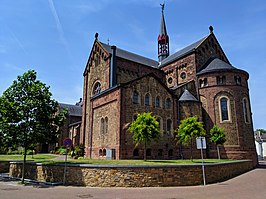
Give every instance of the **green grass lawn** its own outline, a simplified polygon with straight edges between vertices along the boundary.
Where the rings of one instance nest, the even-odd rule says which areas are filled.
[[[188,164],[201,164],[202,160],[201,159],[187,160],[146,160],[148,161],[140,160],[111,160],[91,159],[85,158],[77,159],[73,159],[69,156],[68,155],[67,163],[74,164],[85,164],[116,165],[167,165]],[[31,161],[44,163],[46,164],[63,163],[66,161],[62,160],[56,160],[54,159],[58,156],[55,155],[45,154],[35,154],[37,155],[33,155],[33,159],[31,155],[27,155],[27,161]],[[23,160],[23,155],[0,155],[0,161],[12,161]],[[211,163],[228,162],[233,160],[221,159],[223,160],[213,159],[206,159],[205,158],[204,163]]]
[[[29,161],[27,160],[38,162],[49,161],[57,157],[56,155],[44,154],[37,154],[35,155],[27,155],[27,156],[26,160]],[[23,160],[24,156],[24,155],[19,154],[21,155],[0,155],[0,161],[19,161]]]

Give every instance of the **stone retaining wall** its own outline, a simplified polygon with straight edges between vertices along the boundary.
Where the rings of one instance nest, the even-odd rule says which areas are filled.
[[[10,168],[9,161],[0,161],[0,173],[8,173],[9,171],[9,166]]]
[[[111,165],[75,165],[67,164],[66,185],[72,185],[96,187],[147,187],[170,186],[181,186],[198,185],[203,184],[202,173],[202,169],[201,165],[185,165],[163,166],[133,166]],[[209,183],[213,183],[226,180],[246,172],[253,169],[252,161],[246,160],[241,161],[227,163],[205,164],[206,182]],[[52,165],[45,165],[38,163],[30,163],[26,165],[26,178],[28,178],[40,181],[53,182],[62,182],[63,178],[64,164]],[[21,177],[21,173],[22,163],[11,162],[10,165],[10,176],[17,177]]]

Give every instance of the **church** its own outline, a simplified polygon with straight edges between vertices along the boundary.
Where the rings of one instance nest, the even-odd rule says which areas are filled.
[[[153,60],[145,57],[99,41],[97,32],[83,75],[84,79],[82,114],[82,122],[80,134],[80,143],[85,146],[85,155],[90,158],[133,159],[142,159],[145,152],[148,159],[173,159],[190,158],[190,148],[177,143],[175,130],[183,119],[192,116],[197,116],[203,122],[207,135],[207,148],[204,155],[208,158],[217,158],[216,146],[209,142],[209,131],[215,125],[224,129],[226,137],[226,142],[221,148],[221,157],[232,159],[251,159],[257,163],[257,158],[254,141],[253,127],[248,84],[249,75],[246,71],[236,68],[231,64],[213,32],[213,27],[209,26],[209,34],[188,46],[172,54],[168,53],[170,40],[167,32],[164,14],[164,6],[162,6],[160,29],[157,40],[158,44],[158,60]],[[152,142],[145,151],[142,145],[135,147],[131,133],[127,131],[129,124],[136,118],[137,113],[150,112],[156,117],[162,132],[161,138],[158,143]],[[194,157],[200,157],[200,153],[193,142],[193,151]]]

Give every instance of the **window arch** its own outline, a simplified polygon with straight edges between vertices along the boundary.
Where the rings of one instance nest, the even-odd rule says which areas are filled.
[[[161,107],[160,101],[160,97],[158,95],[155,100],[155,107],[157,108]]]
[[[245,96],[245,98],[243,98],[243,111],[245,123],[250,123],[250,113],[249,109],[250,111],[249,106],[248,100]]]
[[[151,149],[149,147],[146,151],[146,156],[151,156]]]
[[[108,117],[105,117],[105,132],[107,135],[108,131]]]
[[[145,106],[149,106],[150,104],[150,99],[151,101],[150,96],[148,93],[145,95],[144,102]]]
[[[222,96],[219,100],[219,102],[220,116],[221,122],[230,121],[230,101],[228,97],[224,96]]]
[[[168,157],[173,157],[173,149],[169,149],[168,153]]]
[[[103,152],[101,148],[99,151],[99,156],[102,156],[103,154]]]
[[[166,130],[167,128],[167,133],[170,133],[172,129],[172,120],[171,119],[167,119],[167,126]]]
[[[169,98],[167,98],[165,103],[165,107],[166,109],[170,109],[171,107],[171,99]]]
[[[140,102],[139,97],[139,93],[136,91],[133,92],[133,97],[132,98],[133,104],[139,104],[139,100]]]
[[[163,149],[159,149],[158,152],[158,156],[161,157],[163,156]]]
[[[101,125],[100,130],[101,134],[104,134],[104,118],[101,118]]]
[[[138,157],[139,155],[139,149],[136,148],[135,150],[134,148],[133,155],[134,156]]]
[[[106,149],[103,149],[103,156],[106,156]]]
[[[101,91],[101,83],[100,82],[96,82],[93,87],[93,95],[99,94]]]
[[[157,117],[157,122],[160,124],[158,125],[161,131],[163,130],[163,121],[161,117]]]
[[[138,115],[136,114],[134,114],[132,120],[135,121],[137,119]]]

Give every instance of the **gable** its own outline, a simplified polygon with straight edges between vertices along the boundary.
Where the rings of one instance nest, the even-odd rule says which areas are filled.
[[[223,61],[229,64],[231,64],[230,63],[227,57],[218,41],[213,33],[210,33],[197,47],[195,50],[195,54],[197,66],[197,72],[201,70],[207,62],[211,59],[218,58]]]
[[[95,40],[91,50],[87,63],[84,72],[84,74],[90,72],[90,68],[96,66],[102,62],[108,60],[110,56],[109,53],[101,44],[96,38]]]

